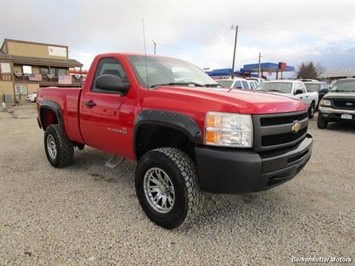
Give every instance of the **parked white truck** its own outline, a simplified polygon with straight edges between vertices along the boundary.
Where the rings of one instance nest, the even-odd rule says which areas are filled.
[[[305,85],[302,81],[298,80],[274,80],[272,81],[267,81],[260,84],[256,89],[256,91],[260,91],[282,95],[297,99],[304,101],[308,108],[308,114],[309,118],[313,118],[318,102],[318,92],[308,92]]]

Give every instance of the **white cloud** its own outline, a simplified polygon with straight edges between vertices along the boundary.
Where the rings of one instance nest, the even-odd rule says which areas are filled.
[[[354,37],[355,29],[355,1],[254,1],[104,1],[19,1],[2,0],[0,8],[0,43],[6,38],[65,45],[69,46],[70,57],[83,63],[88,68],[95,54],[109,52],[124,52],[153,53],[154,41],[157,46],[157,53],[186,59],[201,67],[217,68],[231,67],[235,32],[230,28],[232,24],[239,26],[236,60],[236,67],[240,69],[244,64],[257,63],[259,52],[262,52],[262,62],[285,62],[296,67],[303,62],[316,61],[328,69],[343,67],[355,67]]]

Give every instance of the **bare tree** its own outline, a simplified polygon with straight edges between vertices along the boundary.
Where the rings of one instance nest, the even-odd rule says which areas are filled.
[[[316,66],[316,70],[318,75],[318,77],[323,73],[327,70],[326,69],[323,65],[320,65],[322,64],[318,62]]]

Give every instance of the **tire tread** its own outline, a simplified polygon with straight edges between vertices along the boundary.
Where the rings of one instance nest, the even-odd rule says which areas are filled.
[[[187,154],[180,150],[175,148],[159,148],[154,151],[162,153],[173,161],[178,168],[179,168],[182,175],[184,177],[187,190],[188,208],[186,216],[183,222],[184,224],[194,219],[198,214],[201,209],[202,203],[202,196],[201,192],[199,188],[199,184],[197,176],[197,168],[194,162],[190,158]]]
[[[66,135],[58,124],[54,124],[49,126],[46,130],[45,139],[44,138],[45,143],[45,147],[47,150],[46,144],[46,140],[47,134],[50,134],[50,131],[53,130],[54,136],[57,141],[58,141],[57,146],[57,153],[58,151],[57,157],[58,155],[57,160],[53,161],[52,161],[48,158],[50,162],[54,167],[58,168],[62,168],[67,166],[71,164],[73,160],[74,153],[74,149],[72,141],[68,139]]]

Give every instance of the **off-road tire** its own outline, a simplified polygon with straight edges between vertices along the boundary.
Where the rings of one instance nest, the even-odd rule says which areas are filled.
[[[60,168],[67,166],[71,164],[73,160],[74,151],[74,147],[72,141],[68,139],[64,132],[58,124],[54,124],[47,127],[44,136],[44,143],[46,155],[48,160],[53,167]]]
[[[137,196],[140,204],[143,210],[149,219],[161,227],[168,229],[174,229],[187,222],[192,220],[198,213],[201,208],[202,202],[202,195],[199,188],[196,165],[189,156],[179,149],[173,148],[159,148],[148,152],[141,157],[137,165],[135,177],[135,184]],[[163,191],[170,195],[170,203],[165,205],[159,200],[152,200],[164,195]],[[165,181],[160,183],[159,181],[164,179]]]

